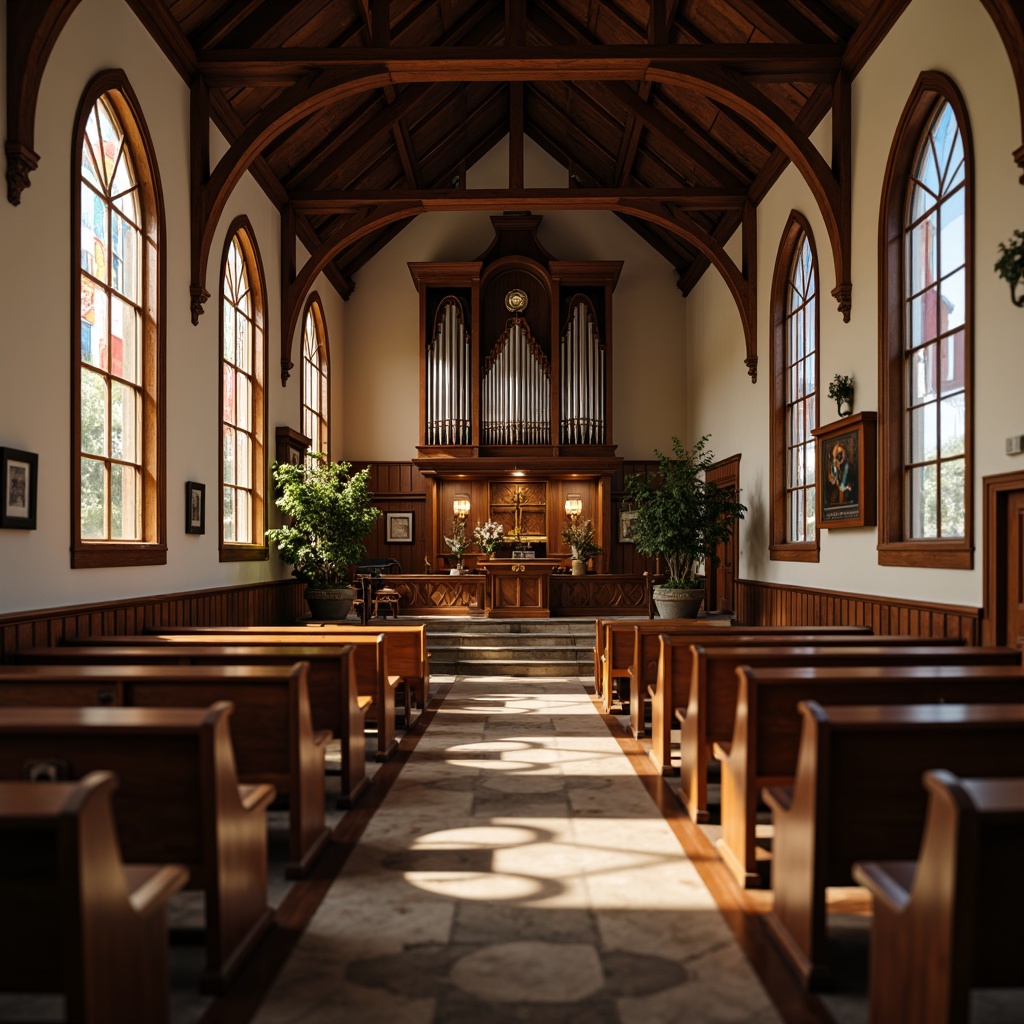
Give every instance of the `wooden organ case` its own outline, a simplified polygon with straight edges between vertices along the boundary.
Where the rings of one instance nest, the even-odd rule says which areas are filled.
[[[542,217],[518,213],[491,217],[496,237],[476,261],[415,263],[408,265],[420,296],[420,433],[416,465],[427,479],[427,528],[438,567],[445,564],[455,496],[469,500],[468,533],[478,521],[507,519],[507,494],[525,486],[531,493],[529,528],[522,540],[534,546],[542,558],[565,560],[571,552],[561,539],[567,497],[582,501],[582,518],[593,520],[599,544],[607,551],[612,538],[610,480],[622,461],[615,456],[612,427],[612,296],[622,264],[610,261],[560,261],[549,255],[536,236]]]

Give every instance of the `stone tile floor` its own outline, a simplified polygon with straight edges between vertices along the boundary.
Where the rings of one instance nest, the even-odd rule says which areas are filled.
[[[459,677],[311,921],[255,1017],[258,1024],[334,1021],[455,1024],[657,1022],[767,1022],[780,1020],[699,876],[647,794],[577,678],[543,680]]]

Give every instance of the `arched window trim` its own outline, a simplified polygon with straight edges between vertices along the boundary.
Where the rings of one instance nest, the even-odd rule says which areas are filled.
[[[317,292],[313,292],[309,296],[301,318],[302,370],[300,392],[300,407],[302,418],[302,428],[305,432],[305,412],[309,407],[306,386],[305,353],[304,337],[306,321],[311,312],[317,325],[320,345],[320,352],[324,383],[323,407],[319,411],[319,416],[325,441],[324,454],[330,457],[330,369],[329,346],[326,327],[326,321],[321,300]],[[317,451],[317,438],[311,436],[309,452]]]
[[[806,217],[794,210],[790,215],[781,237],[774,270],[771,292],[771,347],[772,371],[770,383],[770,448],[771,528],[770,559],[775,560],[817,562],[820,556],[820,528],[815,530],[815,538],[810,541],[793,542],[788,540],[786,411],[787,407],[786,368],[788,301],[788,286],[790,271],[802,240],[806,238],[810,248],[814,280],[819,285],[813,323],[815,340],[814,371],[819,393],[815,406],[815,428],[820,422],[820,279],[817,254],[812,231]]]
[[[226,541],[224,535],[223,483],[223,443],[218,444],[218,492],[220,561],[225,562],[266,560],[270,555],[265,536],[266,527],[267,461],[266,451],[267,421],[265,386],[267,375],[267,353],[268,295],[262,261],[251,224],[244,214],[234,220],[228,228],[220,264],[222,289],[225,266],[234,240],[238,238],[248,274],[253,307],[253,317],[259,330],[253,361],[253,439],[252,536],[259,539],[251,542]],[[224,330],[224,305],[223,296],[220,305],[220,321],[221,357],[218,361],[219,390],[218,427],[222,431],[224,402],[222,365]]]
[[[165,219],[155,151],[140,105],[123,69],[112,69],[98,73],[85,87],[75,118],[71,154],[71,364],[72,370],[71,509],[71,567],[76,568],[131,566],[167,564],[166,523],[165,387],[165,320],[166,298]],[[142,440],[142,541],[83,540],[81,529],[81,358],[80,335],[81,154],[87,121],[95,103],[107,94],[120,120],[137,175],[142,213],[142,304],[144,312],[142,334],[143,387]]]
[[[879,467],[878,562],[882,565],[963,569],[973,568],[973,389],[974,225],[973,150],[969,120],[963,97],[952,79],[939,72],[923,72],[919,78],[904,109],[892,145],[884,177],[879,223]],[[903,486],[904,452],[904,404],[903,357],[904,334],[903,263],[904,214],[910,178],[924,133],[941,102],[948,101],[957,120],[964,149],[965,181],[965,308],[964,337],[965,389],[965,510],[964,538],[950,539],[907,539]]]

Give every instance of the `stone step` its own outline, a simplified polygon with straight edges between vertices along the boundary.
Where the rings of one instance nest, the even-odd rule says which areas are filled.
[[[449,633],[430,633],[428,637],[428,648],[433,649],[460,647],[500,647],[508,649],[565,647],[570,648],[588,648],[593,651],[594,639],[593,635],[559,633],[543,634],[512,634],[490,633],[455,634]]]
[[[432,658],[431,671],[438,674],[480,675],[484,676],[497,675],[520,677],[534,677],[575,676],[590,676],[593,672],[592,662],[581,664],[575,661],[551,660],[547,661],[487,660],[460,659],[457,663],[449,666],[435,665]]]
[[[490,660],[514,660],[533,661],[554,660],[593,661],[593,647],[551,646],[508,647],[500,645],[474,645],[444,648],[430,648],[432,664],[442,657],[463,659]]]

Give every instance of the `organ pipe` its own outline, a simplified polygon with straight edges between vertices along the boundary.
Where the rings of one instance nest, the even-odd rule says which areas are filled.
[[[598,333],[595,313],[591,302],[584,296],[578,295],[573,298],[560,342],[561,382],[560,392],[561,402],[560,442],[566,444],[602,444],[605,438],[605,350]]]
[[[488,358],[482,375],[482,441],[486,444],[549,444],[551,439],[550,406],[550,367],[544,354],[530,334],[526,321],[514,316],[507,323],[501,338]]]
[[[470,340],[461,303],[455,296],[448,296],[441,303],[436,314],[434,328],[426,350],[426,443],[434,445],[471,444],[470,410],[471,406]]]

